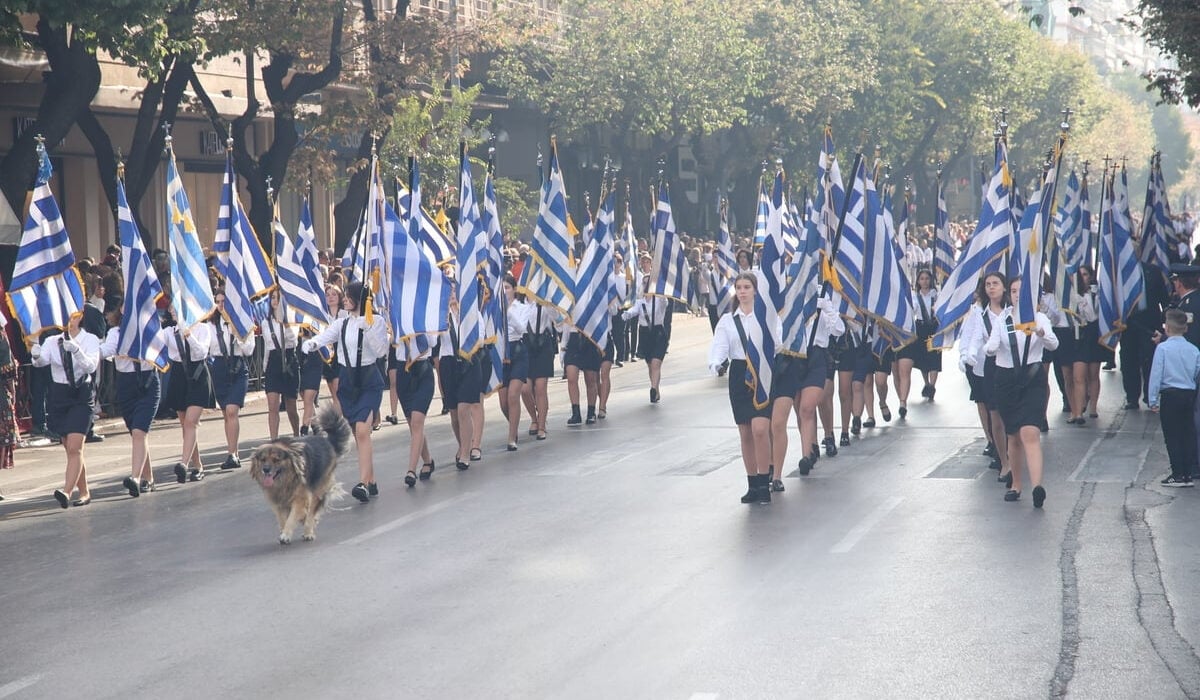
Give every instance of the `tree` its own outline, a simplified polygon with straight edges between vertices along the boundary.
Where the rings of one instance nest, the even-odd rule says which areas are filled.
[[[1200,8],[1194,0],[1141,0],[1136,11],[1141,20],[1141,31],[1150,43],[1175,58],[1179,67],[1161,69],[1145,76],[1150,80],[1151,87],[1158,90],[1164,101],[1175,103],[1185,102],[1193,108],[1200,107]]]

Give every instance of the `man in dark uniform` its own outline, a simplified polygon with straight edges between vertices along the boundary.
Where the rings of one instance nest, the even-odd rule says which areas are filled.
[[[1200,349],[1200,293],[1196,292],[1200,284],[1200,267],[1184,264],[1171,264],[1170,269],[1170,278],[1176,298],[1170,306],[1186,313],[1188,327],[1184,337],[1196,347]],[[1195,405],[1193,415],[1194,424],[1200,429],[1200,400]],[[1153,337],[1155,344],[1166,338],[1161,332],[1156,332]],[[1200,478],[1200,464],[1193,467],[1192,478]],[[1200,432],[1198,432],[1198,447],[1200,447]]]
[[[1144,396],[1148,399],[1148,382],[1154,354],[1155,344],[1152,340],[1153,335],[1161,330],[1164,310],[1170,300],[1164,277],[1160,270],[1144,263],[1140,263],[1145,284],[1144,308],[1134,310],[1128,317],[1127,327],[1120,337],[1119,359],[1125,398],[1124,410],[1137,410],[1139,400]]]

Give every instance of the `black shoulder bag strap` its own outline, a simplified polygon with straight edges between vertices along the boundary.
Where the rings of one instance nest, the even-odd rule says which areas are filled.
[[[1014,364],[1014,368],[1020,368],[1025,366],[1031,346],[1032,338],[1032,333],[1026,334],[1025,346],[1023,355],[1019,353],[1018,346],[1015,335],[1016,333],[1011,313],[1006,319],[1010,350],[1012,354]]]
[[[750,345],[740,317],[735,313],[730,312],[740,339],[747,364],[749,363],[750,353],[749,351]]]
[[[74,371],[72,353],[68,352],[63,346],[67,337],[66,332],[59,337],[59,351],[62,364],[67,381],[68,386],[72,388],[77,388],[77,383]]]
[[[930,319],[928,310],[924,300],[924,295],[918,290],[917,297],[921,312],[923,322],[928,323]]]

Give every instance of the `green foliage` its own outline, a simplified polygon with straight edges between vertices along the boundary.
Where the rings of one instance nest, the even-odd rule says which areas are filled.
[[[1164,100],[1173,103],[1185,102],[1193,108],[1200,107],[1200,6],[1193,0],[1141,0],[1137,9],[1141,22],[1143,34],[1151,43],[1175,58],[1179,68],[1161,70],[1149,76],[1152,87],[1158,90]]]

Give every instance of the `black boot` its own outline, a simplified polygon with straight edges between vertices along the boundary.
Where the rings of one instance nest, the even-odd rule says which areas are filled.
[[[814,461],[811,455],[805,457],[800,460],[798,466],[799,474],[802,476],[808,475],[811,471]]]
[[[770,475],[764,474],[757,475],[758,483],[756,503],[763,504],[769,504],[771,501],[771,480]]]
[[[571,417],[567,422],[567,426],[572,427],[578,426],[582,424],[582,418],[579,404],[572,404],[572,413]]]
[[[747,475],[748,487],[748,491],[741,498],[741,502],[745,504],[753,503],[757,500],[758,482],[758,475]]]
[[[595,405],[589,405],[587,411],[586,424],[591,425],[595,424],[597,416],[596,415]]]

